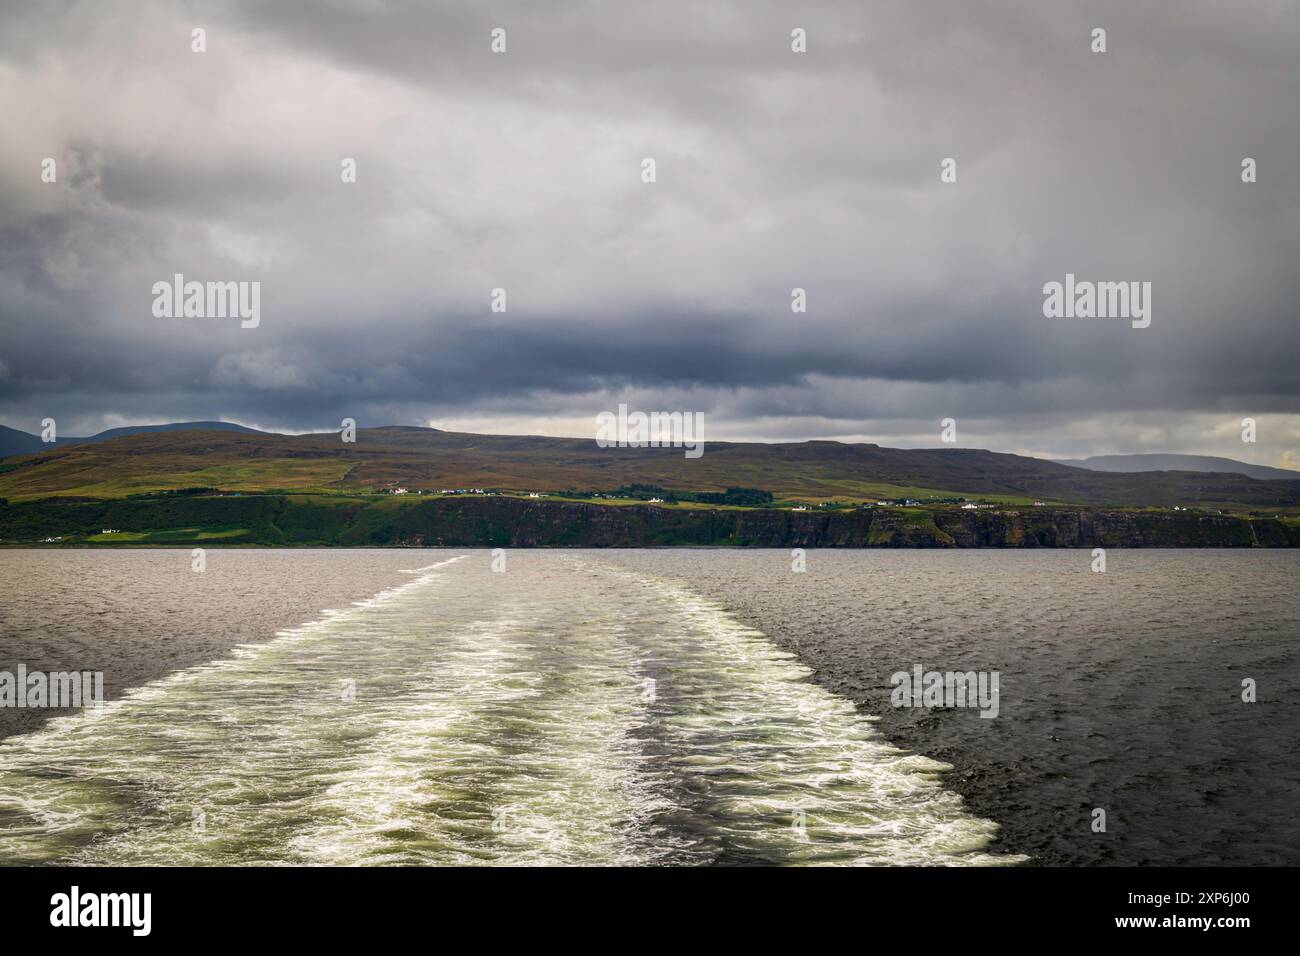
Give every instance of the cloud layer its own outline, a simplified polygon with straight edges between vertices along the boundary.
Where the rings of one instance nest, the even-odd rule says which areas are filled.
[[[1293,464],[1300,446],[1300,184],[1300,13],[1291,2],[1144,4],[937,3],[515,3],[149,4],[108,2],[0,6],[0,422],[33,430],[52,415],[65,435],[130,422],[222,417],[282,430],[326,429],[347,415],[364,424],[427,423],[469,429],[590,435],[595,414],[620,402],[705,412],[711,438],[843,438],[935,446],[941,417],[957,418],[960,444],[1069,456],[1116,451],[1196,451]],[[1065,276],[1153,283],[1153,324],[1043,318],[1041,288]],[[154,318],[150,286],[178,272],[190,279],[261,281],[262,321]],[[1245,415],[1260,421],[1258,446],[1241,445],[1237,425]],[[807,30],[808,53],[790,52],[791,28]],[[807,289],[808,312],[790,312],[791,288]],[[1258,160],[1259,182],[1240,182],[1244,156]],[[957,159],[957,183],[940,183],[942,158]],[[1107,53],[1090,52],[1090,30],[1107,29]],[[507,30],[507,53],[490,52],[492,28]],[[507,312],[488,310],[493,288],[507,289]],[[357,183],[340,182],[343,158],[357,160]],[[57,160],[57,183],[40,181],[43,158]],[[207,53],[191,53],[192,29],[206,30]],[[657,182],[641,182],[642,158],[656,159]]]

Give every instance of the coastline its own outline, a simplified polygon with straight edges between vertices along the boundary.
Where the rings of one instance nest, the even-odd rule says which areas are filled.
[[[608,505],[569,500],[530,500],[504,496],[413,498],[273,494],[205,496],[146,496],[99,500],[55,498],[0,504],[0,547],[302,547],[653,548],[666,547],[795,548],[1300,548],[1300,521],[1293,517],[1228,515],[1209,512],[1065,507],[999,507],[977,510],[937,507],[867,507],[798,511],[764,508],[680,508],[638,504]]]

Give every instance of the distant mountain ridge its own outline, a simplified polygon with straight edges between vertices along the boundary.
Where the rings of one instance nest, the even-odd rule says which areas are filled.
[[[1235,473],[1262,480],[1300,480],[1300,471],[1291,470],[1247,463],[1224,457],[1158,453],[1153,454],[1104,455],[1074,460],[1056,460],[1061,464],[1095,471],[1133,473],[1157,471],[1182,471],[1206,473]]]
[[[235,431],[253,434],[268,434],[251,428],[233,423],[214,421],[168,423],[156,425],[125,426],[109,429],[88,437],[71,437],[58,438],[54,443],[46,443],[37,435],[0,425],[0,458],[15,455],[34,454],[55,447],[95,443],[131,435],[154,432],[205,430]]]

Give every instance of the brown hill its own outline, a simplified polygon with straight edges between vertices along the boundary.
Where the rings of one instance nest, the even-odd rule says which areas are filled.
[[[0,496],[16,500],[48,496],[112,497],[184,487],[211,487],[235,491],[278,490],[367,490],[402,485],[410,489],[483,488],[519,491],[606,491],[634,483],[688,491],[718,491],[735,485],[769,490],[778,498],[872,500],[878,497],[949,495],[1018,503],[1034,499],[1102,506],[1300,507],[1300,481],[1258,480],[1235,474],[1184,472],[1111,473],[1090,471],[1028,457],[962,448],[908,450],[824,441],[778,444],[709,442],[701,459],[685,459],[682,449],[601,448],[591,439],[482,435],[419,428],[389,427],[358,430],[356,443],[345,443],[333,433],[298,436],[206,430],[153,432],[11,458],[0,461]]]

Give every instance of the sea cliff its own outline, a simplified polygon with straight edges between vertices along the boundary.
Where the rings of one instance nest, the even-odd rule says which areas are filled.
[[[17,503],[0,502],[0,543],[10,546],[52,545],[125,546],[191,545],[405,547],[654,547],[669,546],[849,548],[1212,547],[1300,547],[1300,523],[1288,519],[1204,513],[1038,507],[991,509],[873,507],[834,511],[749,508],[683,508],[494,496],[414,497],[407,499],[310,495],[215,495],[200,497],[149,497],[101,500],[55,498]]]

